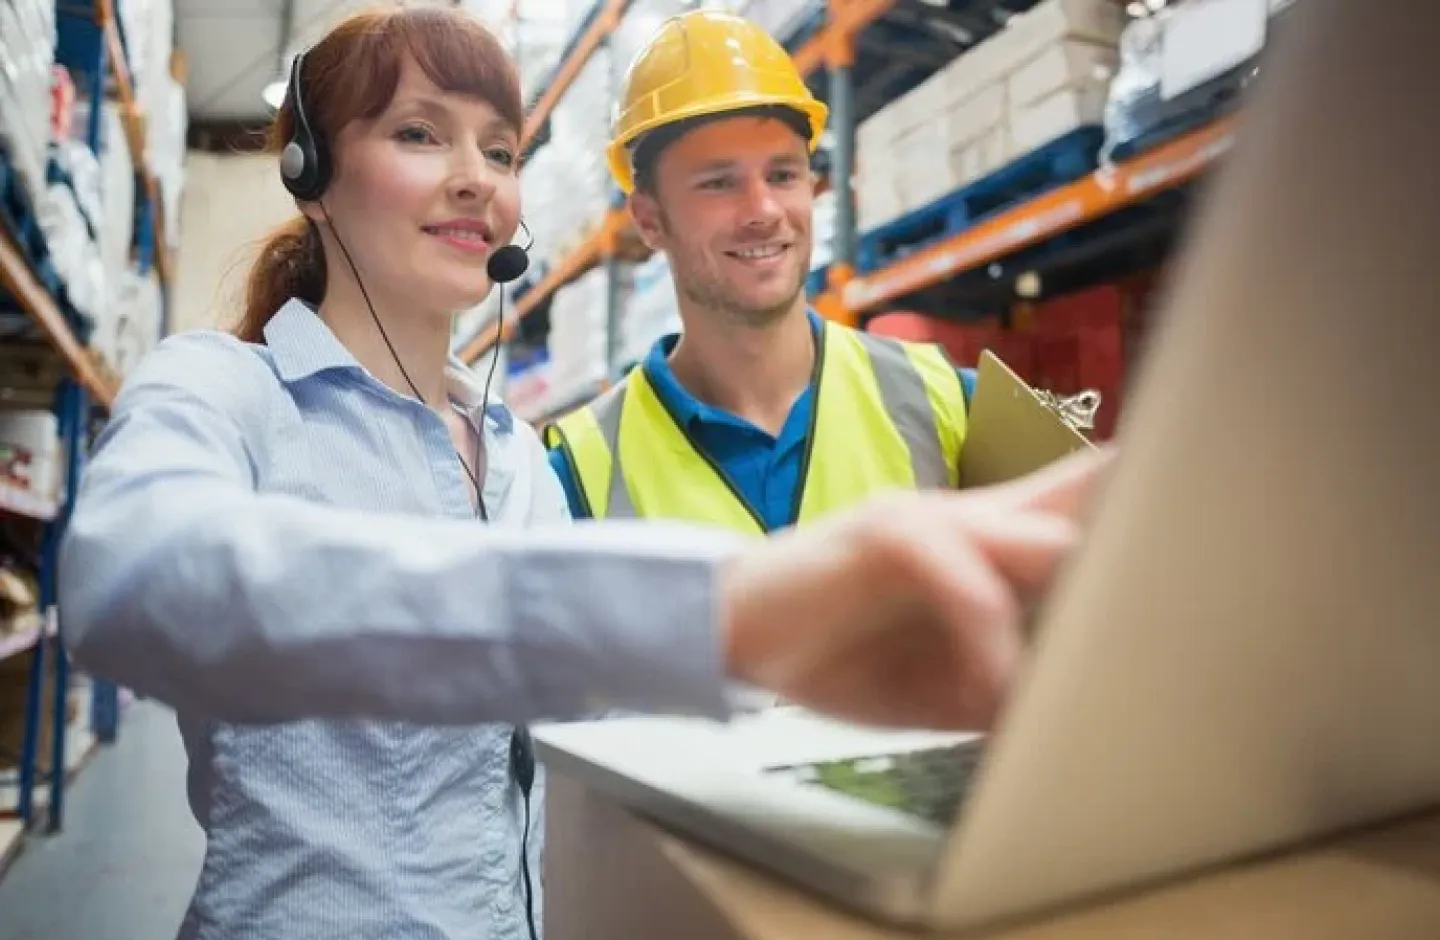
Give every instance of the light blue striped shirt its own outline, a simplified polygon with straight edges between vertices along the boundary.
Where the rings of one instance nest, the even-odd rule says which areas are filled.
[[[508,767],[509,724],[614,709],[726,715],[728,706],[716,628],[715,570],[739,543],[735,537],[654,523],[568,525],[564,497],[534,432],[496,404],[481,418],[477,381],[457,362],[451,368],[451,396],[482,429],[488,458],[483,486],[492,524],[475,521],[468,482],[439,415],[372,378],[306,305],[291,300],[269,324],[263,346],[213,331],[167,338],[127,380],[95,448],[63,548],[59,584],[63,635],[81,666],[175,707],[190,758],[189,800],[208,841],[203,870],[180,936],[189,940],[523,940],[526,934],[519,876],[522,804]],[[543,779],[537,778],[529,865],[538,875]]]

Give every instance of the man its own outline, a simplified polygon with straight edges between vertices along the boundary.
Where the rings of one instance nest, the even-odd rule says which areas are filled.
[[[774,39],[744,18],[699,10],[667,20],[630,67],[608,155],[612,175],[627,194],[637,230],[648,246],[669,256],[684,334],[659,339],[642,365],[592,404],[559,420],[546,434],[575,518],[638,517],[679,519],[763,534],[839,510],[882,490],[956,486],[971,374],[958,372],[937,348],[881,338],[824,321],[808,309],[803,288],[811,256],[814,186],[809,160],[824,128],[828,108],[812,96],[787,53]]]

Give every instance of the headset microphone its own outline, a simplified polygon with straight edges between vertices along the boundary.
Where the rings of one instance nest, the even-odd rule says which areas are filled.
[[[507,245],[498,249],[492,254],[487,263],[487,274],[493,283],[504,284],[517,280],[528,270],[529,262],[528,254],[525,249],[517,245]]]
[[[487,263],[487,275],[495,284],[505,284],[515,281],[525,274],[529,266],[528,250],[533,244],[533,236],[522,218],[518,223],[525,233],[527,244],[523,247],[514,244],[502,246],[493,252]]]

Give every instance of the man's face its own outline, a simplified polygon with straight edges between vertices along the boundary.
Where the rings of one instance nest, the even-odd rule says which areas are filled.
[[[772,118],[740,116],[704,124],[667,146],[658,157],[653,194],[637,192],[631,201],[638,228],[649,246],[667,253],[679,295],[699,307],[736,318],[749,325],[766,325],[793,310],[801,297],[811,258],[814,188],[805,140],[784,122]]]

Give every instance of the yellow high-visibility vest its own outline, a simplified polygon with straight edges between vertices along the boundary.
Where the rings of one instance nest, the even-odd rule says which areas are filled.
[[[956,487],[959,455],[966,431],[966,413],[962,383],[954,366],[937,347],[898,341],[825,322],[817,348],[817,392],[802,466],[796,522],[802,524],[887,490]],[[657,518],[720,526],[744,533],[765,534],[765,524],[712,459],[701,451],[672,417],[640,367],[590,404],[556,421],[546,430],[547,444],[562,447],[590,518]]]

